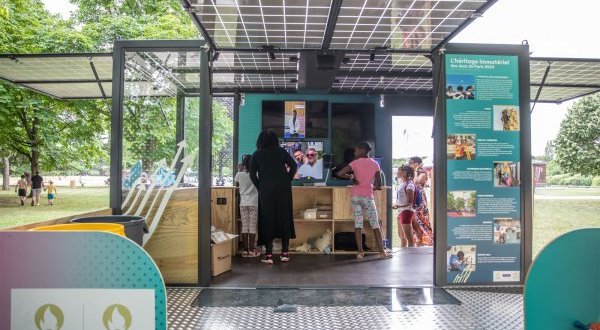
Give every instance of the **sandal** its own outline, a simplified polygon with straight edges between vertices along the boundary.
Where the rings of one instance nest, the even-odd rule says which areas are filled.
[[[356,257],[358,259],[363,259],[364,257],[364,252],[359,252]]]
[[[390,259],[394,257],[393,256],[391,253],[385,252],[384,253],[380,253],[380,259],[382,260],[386,259]]]
[[[252,251],[248,253],[246,257],[250,258],[254,258],[260,256],[260,253],[254,252],[256,251]]]
[[[262,259],[261,260],[262,263],[271,264],[273,264],[274,263],[272,257],[272,255],[264,255],[266,256]]]
[[[241,255],[244,259],[245,258],[249,257],[249,252],[247,251],[243,251]]]

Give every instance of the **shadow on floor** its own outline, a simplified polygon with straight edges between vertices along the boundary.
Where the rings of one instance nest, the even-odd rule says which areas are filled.
[[[430,246],[429,247],[413,248],[396,251],[392,259],[380,260],[377,254],[367,255],[365,259],[359,260],[353,255],[293,255],[290,263],[280,263],[276,255],[274,265],[268,265],[261,263],[259,258],[249,258],[233,257],[231,271],[212,278],[211,287],[232,288],[299,288],[366,287],[421,287],[433,285],[433,250]]]

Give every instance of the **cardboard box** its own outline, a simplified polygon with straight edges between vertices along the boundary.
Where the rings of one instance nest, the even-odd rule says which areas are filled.
[[[212,276],[217,276],[221,274],[231,270],[231,256],[233,239],[228,240],[224,241],[217,244],[211,244],[211,270]]]

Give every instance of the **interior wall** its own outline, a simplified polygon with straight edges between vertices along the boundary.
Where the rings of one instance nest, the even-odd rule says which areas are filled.
[[[384,95],[384,107],[381,107],[379,94],[373,95],[314,94],[245,94],[244,101],[240,106],[239,111],[238,146],[238,160],[244,154],[252,154],[256,149],[255,144],[262,125],[262,101],[267,100],[284,101],[288,100],[309,101],[326,101],[330,103],[373,103],[375,107],[375,122],[376,154],[383,159],[382,170],[390,187],[393,176],[392,171],[392,116],[433,116],[433,98],[425,96],[391,95]],[[388,218],[388,228],[391,228],[392,214],[391,209],[392,191],[388,189]],[[386,237],[390,240],[393,234],[389,229]],[[324,145],[329,146],[329,138]]]

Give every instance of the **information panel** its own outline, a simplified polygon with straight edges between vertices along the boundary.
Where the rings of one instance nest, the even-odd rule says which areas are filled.
[[[447,170],[447,282],[457,284],[509,283],[520,281],[521,217],[520,192],[520,124],[518,56],[445,54],[445,70]]]

